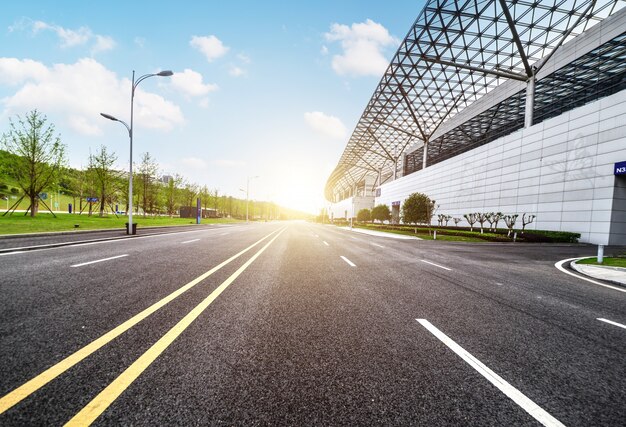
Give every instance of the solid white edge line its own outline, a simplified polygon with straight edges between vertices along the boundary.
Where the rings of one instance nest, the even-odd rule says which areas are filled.
[[[435,263],[425,260],[422,259],[421,261],[428,264],[441,268],[446,270],[451,271],[452,269]]]
[[[346,263],[352,267],[356,267],[356,265],[344,256],[340,256],[340,258],[344,260]]]
[[[125,257],[129,255],[127,254],[122,254],[124,255],[120,255],[107,258],[78,264],[72,265],[69,267],[79,267],[83,266],[97,263],[110,260]]]
[[[564,426],[563,424],[544,410],[522,393],[503,379],[464,349],[454,341],[425,319],[415,319],[424,327],[484,377],[518,405],[544,426]]]
[[[327,246],[329,246],[329,244],[325,241],[322,242]]]
[[[563,266],[564,263],[582,259],[588,257],[579,257],[575,258],[571,258],[559,261],[553,265],[562,272],[575,277],[579,279],[584,280],[597,285],[615,290],[622,292],[626,292],[626,289],[613,286],[609,285],[587,278],[566,270]]]
[[[600,321],[616,326],[621,328],[626,329],[626,325],[621,324],[607,319],[601,318],[597,318],[598,321]]]
[[[195,242],[201,240],[199,239],[192,239],[192,240],[181,242],[181,244],[185,244]]]
[[[25,253],[28,251],[12,251],[14,252],[10,252],[0,253],[0,257],[1,256],[16,254]]]

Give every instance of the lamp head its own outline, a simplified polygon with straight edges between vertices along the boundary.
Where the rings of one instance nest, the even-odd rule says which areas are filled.
[[[165,70],[155,74],[158,76],[164,76],[162,77],[172,76],[173,74],[174,73],[170,70]]]
[[[113,121],[119,121],[118,119],[111,115],[104,113],[100,113],[103,117]]]

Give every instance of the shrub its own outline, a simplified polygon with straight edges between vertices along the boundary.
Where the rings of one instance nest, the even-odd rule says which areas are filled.
[[[432,216],[435,210],[435,201],[430,199],[429,197],[422,193],[412,193],[404,202],[402,205],[402,222],[412,224],[423,223],[430,224]]]
[[[371,219],[371,213],[369,209],[362,209],[358,211],[357,216],[357,221],[362,222],[369,222]]]
[[[372,210],[371,215],[372,220],[376,221],[377,220],[382,222],[385,221],[389,221],[391,217],[391,213],[389,207],[384,204],[383,204],[375,206]]]

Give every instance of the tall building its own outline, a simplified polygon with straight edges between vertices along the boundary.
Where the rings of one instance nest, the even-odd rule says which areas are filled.
[[[327,182],[325,191],[333,218],[356,216],[358,209],[384,203],[391,207],[395,220],[399,220],[400,205],[413,192],[425,193],[439,205],[437,212],[460,218],[471,212],[495,212],[537,215],[529,229],[578,232],[583,242],[602,244],[626,244],[626,57],[626,1],[461,1],[428,1],[393,58],[364,111],[336,167]]]

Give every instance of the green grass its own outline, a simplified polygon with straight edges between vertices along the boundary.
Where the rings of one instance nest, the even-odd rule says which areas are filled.
[[[10,216],[0,216],[0,234],[17,234],[76,230],[84,230],[125,228],[125,224],[129,219],[125,216],[119,216],[111,215],[100,217],[96,214],[90,217],[86,214],[79,215],[75,214],[56,214],[56,219],[49,213],[40,212],[33,218],[18,212]],[[155,217],[144,217],[140,215],[133,215],[133,222],[138,224],[138,229],[145,227],[195,224],[195,219],[183,218]],[[239,222],[232,219],[218,218],[220,219],[202,219],[202,224],[215,223],[222,223]],[[77,229],[75,224],[80,225]]]
[[[581,264],[598,265],[616,267],[621,267],[626,268],[626,258],[622,257],[604,257],[602,265],[597,263],[597,257],[588,258],[577,261],[577,264]]]

